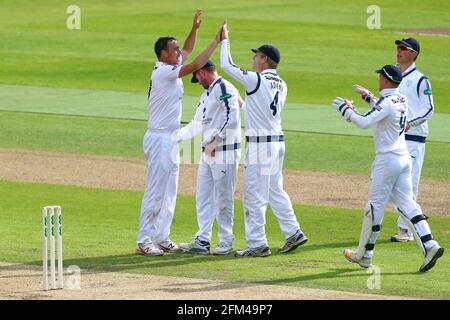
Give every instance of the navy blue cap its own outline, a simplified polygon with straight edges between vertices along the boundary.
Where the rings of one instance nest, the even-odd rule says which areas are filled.
[[[392,82],[397,84],[401,83],[402,79],[402,75],[399,67],[392,65],[386,65],[379,69],[374,72],[381,74],[386,77],[386,78]]]
[[[278,49],[271,45],[265,44],[256,49],[251,49],[251,51],[255,52],[255,53],[259,51],[268,57],[276,63],[279,63],[280,61],[280,53]]]
[[[208,60],[205,65],[202,66],[199,70],[204,69],[210,68],[212,67],[216,68],[215,67],[214,63],[210,60]],[[191,80],[191,83],[198,83],[198,81],[196,77],[196,74],[198,70],[196,70],[196,71],[193,72],[193,76]]]
[[[418,54],[420,53],[420,45],[418,41],[416,39],[412,38],[403,38],[405,39],[397,40],[396,39],[395,44],[398,45],[403,45],[408,48],[412,50]]]

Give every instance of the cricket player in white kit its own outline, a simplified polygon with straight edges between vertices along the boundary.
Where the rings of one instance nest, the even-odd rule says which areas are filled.
[[[144,136],[143,145],[144,153],[147,164],[147,181],[141,207],[136,253],[148,256],[161,255],[165,252],[174,252],[179,250],[178,246],[169,238],[171,225],[175,209],[178,179],[179,163],[178,143],[175,133],[180,128],[183,88],[182,77],[190,74],[204,65],[220,42],[222,27],[214,40],[206,49],[189,64],[182,64],[194,48],[197,31],[201,23],[199,19],[201,11],[197,10],[194,17],[193,27],[184,44],[183,50],[179,47],[175,37],[160,37],[155,44],[155,53],[158,59],[151,75],[150,86],[148,96],[148,108],[149,112],[148,129]]]
[[[431,85],[427,77],[416,68],[415,63],[420,51],[420,45],[418,41],[413,38],[407,38],[394,41],[397,46],[397,65],[401,70],[403,79],[399,87],[399,91],[408,98],[408,113],[405,131],[405,137],[407,148],[412,160],[412,170],[411,175],[414,201],[417,201],[418,196],[420,179],[425,153],[425,144],[428,133],[428,127],[427,120],[430,119],[434,112],[433,99]],[[405,242],[414,240],[413,234],[409,227],[408,222],[400,215],[397,222],[399,229],[398,233],[391,237],[391,241],[396,242]],[[365,97],[374,100],[378,99],[369,91],[365,88],[361,87],[359,92]]]
[[[246,88],[246,97],[243,107],[245,122],[245,132],[247,145],[244,169],[244,189],[243,198],[245,226],[245,231],[248,248],[235,252],[236,257],[265,257],[271,254],[265,232],[265,216],[268,203],[270,205],[286,238],[285,244],[280,248],[280,252],[284,253],[295,249],[306,242],[307,238],[301,230],[288,195],[283,189],[282,169],[285,151],[285,147],[280,115],[287,96],[287,88],[286,84],[277,73],[276,68],[280,60],[280,54],[277,48],[270,45],[264,45],[257,49],[252,49],[255,54],[253,60],[253,67],[255,72],[242,69],[234,64],[230,52],[227,25],[223,24],[223,40],[221,50],[221,66],[224,71]]]
[[[236,187],[237,172],[240,158],[240,147],[241,146],[239,96],[237,89],[229,82],[218,75],[215,66],[212,61],[208,61],[202,68],[193,74],[192,83],[200,83],[205,89],[200,99],[194,119],[179,131],[179,140],[188,140],[202,131],[203,135],[202,144],[202,155],[198,169],[196,199],[197,217],[199,230],[191,243],[180,243],[179,248],[186,252],[198,254],[209,254],[212,235],[212,228],[215,218],[218,223],[218,234],[219,242],[212,254],[219,255],[225,255],[234,251],[233,246],[234,195]]]
[[[364,115],[357,113],[352,103],[348,100],[337,97],[331,105],[348,121],[354,123],[359,127],[364,129],[374,125],[374,140],[376,155],[372,165],[369,200],[366,206],[358,247],[356,251],[345,249],[343,254],[347,260],[358,264],[365,269],[371,267],[374,248],[381,226],[384,213],[387,203],[391,198],[399,213],[406,219],[424,255],[424,261],[418,271],[424,272],[430,270],[444,253],[444,249],[433,239],[429,225],[419,206],[413,199],[411,176],[411,158],[408,153],[405,138],[405,130],[408,111],[407,97],[399,92],[398,87],[402,79],[401,71],[397,66],[387,65],[375,72],[380,73],[379,80],[381,98],[377,99],[364,96],[373,108]],[[361,87],[356,86],[355,90],[360,93]]]
[[[434,111],[432,91],[429,79],[415,67],[415,61],[420,51],[420,45],[418,41],[412,38],[407,38],[394,41],[397,46],[397,63],[402,73],[403,79],[398,90],[408,98],[408,114],[405,133],[405,138],[408,150],[412,160],[412,181],[414,201],[418,198],[420,178],[425,155],[425,144],[428,133],[428,125],[427,121],[432,117]],[[394,242],[404,242],[413,240],[412,233],[407,223],[400,215],[398,221],[399,232],[390,239]]]

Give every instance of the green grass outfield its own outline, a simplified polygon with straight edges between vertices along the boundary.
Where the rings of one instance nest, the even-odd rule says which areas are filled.
[[[142,157],[141,143],[146,127],[148,81],[155,60],[153,45],[158,36],[173,35],[182,43],[190,28],[195,7],[203,8],[202,24],[194,56],[211,41],[224,17],[228,17],[234,62],[245,68],[251,68],[252,53],[248,50],[264,43],[272,43],[280,48],[282,56],[279,71],[289,86],[288,100],[283,115],[287,149],[285,168],[369,174],[374,154],[371,132],[360,130],[344,122],[329,106],[336,95],[359,100],[350,87],[357,82],[377,92],[377,76],[373,71],[381,65],[395,62],[394,40],[411,35],[405,31],[418,28],[447,28],[450,24],[450,1],[410,0],[407,6],[398,1],[382,0],[375,3],[381,7],[382,29],[369,31],[366,26],[368,1],[318,1],[205,0],[189,2],[79,0],[75,3],[81,7],[81,30],[66,30],[67,7],[74,2],[62,0],[2,1],[0,15],[0,148],[17,148],[132,157]],[[356,246],[362,215],[361,210],[296,205],[300,221],[311,240],[301,249],[286,255],[276,254],[276,248],[284,241],[274,217],[268,212],[267,232],[274,254],[266,259],[237,260],[231,257],[201,257],[178,254],[150,259],[133,254],[142,193],[0,181],[0,261],[19,262],[40,265],[40,207],[52,203],[63,205],[65,263],[101,271],[120,271],[331,289],[371,293],[448,299],[450,295],[449,270],[450,262],[447,253],[430,273],[417,273],[422,258],[415,243],[391,244],[386,241],[395,231],[395,215],[388,212],[376,250],[374,263],[381,269],[381,290],[368,290],[366,284],[370,273],[346,262],[341,254],[343,248]],[[431,79],[436,112],[431,121],[423,177],[450,181],[450,73],[450,36],[412,34],[423,46],[417,65]],[[174,241],[189,241],[196,230],[195,197],[179,195],[172,231]],[[201,90],[200,86],[190,84],[186,77],[183,121],[190,121]],[[449,247],[449,217],[434,216],[429,220],[434,235],[444,247]],[[236,247],[245,247],[241,204],[236,202]],[[218,62],[218,49],[212,59]]]
[[[142,141],[146,128],[146,121],[53,115],[6,112],[0,112],[0,147],[70,152],[89,154],[111,155],[135,157],[143,158]],[[370,174],[370,170],[374,155],[373,138],[369,137],[295,132],[286,132],[286,147],[285,168],[324,171]],[[426,159],[422,174],[423,178],[450,179],[450,143],[434,142],[428,142]],[[200,151],[200,141],[198,136],[196,140],[183,142],[181,146],[188,155],[194,150]],[[185,163],[197,163],[198,159],[190,156],[182,158]],[[337,117],[336,121],[343,121]]]
[[[368,0],[351,1],[312,1],[282,0],[277,2],[256,0],[195,1],[195,6],[203,8],[202,24],[194,54],[199,53],[213,38],[224,18],[228,17],[233,56],[236,63],[245,68],[251,68],[252,54],[249,49],[265,43],[273,43],[280,48],[282,59],[279,70],[289,87],[288,103],[308,103],[328,105],[336,95],[351,95],[351,85],[358,82],[375,91],[378,84],[374,70],[382,65],[395,62],[396,50],[393,40],[408,36],[403,32],[411,29],[448,27],[450,22],[450,2],[446,0],[410,0],[407,7],[401,2],[389,0],[376,1],[381,10],[381,29],[371,30],[366,27]],[[179,0],[170,2],[152,1],[76,1],[81,9],[81,30],[67,30],[66,25],[66,8],[74,2],[51,0],[30,2],[22,1],[4,1],[0,13],[0,83],[65,88],[103,89],[145,93],[148,88],[149,75],[155,60],[153,46],[156,39],[163,35],[175,35],[182,43],[190,29],[195,8],[193,3]],[[437,112],[450,112],[450,68],[450,57],[447,50],[450,46],[450,37],[414,34],[423,47],[417,65],[431,79]],[[186,82],[186,95],[198,97],[201,89]],[[218,62],[218,49],[213,58]]]
[[[50,203],[59,203],[63,208],[64,266],[77,265],[85,270],[129,272],[221,280],[308,287],[391,295],[401,295],[425,298],[448,299],[450,295],[449,271],[450,267],[449,255],[444,255],[433,270],[424,274],[417,271],[423,261],[417,243],[395,244],[388,242],[388,238],[395,230],[396,215],[389,213],[385,215],[384,226],[375,250],[374,263],[381,271],[381,290],[368,290],[367,283],[370,273],[356,265],[348,263],[342,255],[342,249],[357,246],[363,211],[313,206],[295,206],[299,220],[310,241],[292,253],[279,255],[276,248],[284,242],[284,238],[272,213],[268,211],[266,228],[269,242],[273,255],[267,258],[247,259],[237,259],[233,257],[197,256],[180,253],[148,258],[134,254],[137,230],[141,192],[103,190],[68,186],[8,182],[0,181],[0,193],[2,197],[2,213],[0,217],[0,244],[2,261],[41,265],[41,236],[40,207]],[[197,230],[195,211],[195,198],[191,196],[179,196],[171,236],[174,241],[189,242]],[[429,221],[435,238],[446,248],[450,247],[448,233],[449,217],[433,216]],[[235,228],[235,248],[245,247],[242,205],[236,201]],[[217,230],[214,229],[212,246],[217,243]]]
[[[10,85],[0,85],[0,111],[13,111],[54,114],[114,118],[123,119],[146,120],[148,116],[146,94],[140,93],[112,91],[103,90],[52,88]],[[343,121],[337,112],[329,105],[289,103],[283,107],[282,113],[283,129],[293,131],[339,134],[362,136],[372,136],[373,130],[362,130],[354,125]],[[429,121],[430,134],[427,141],[450,142],[450,114],[435,113]],[[188,123],[194,116],[198,102],[198,97],[184,96],[183,101],[182,122]],[[360,112],[367,110],[367,105],[355,94],[351,94]]]

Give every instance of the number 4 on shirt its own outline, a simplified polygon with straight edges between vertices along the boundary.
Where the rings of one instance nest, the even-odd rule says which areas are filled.
[[[273,100],[270,105],[270,109],[273,110],[273,116],[275,116],[277,112],[277,108],[278,102],[279,91],[277,91],[275,95]]]

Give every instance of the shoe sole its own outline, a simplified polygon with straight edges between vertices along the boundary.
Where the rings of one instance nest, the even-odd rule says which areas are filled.
[[[272,254],[268,254],[266,255],[250,256],[243,256],[235,255],[236,258],[256,258],[260,257],[263,258],[268,257]]]
[[[294,250],[300,246],[304,244],[308,241],[308,238],[304,238],[303,240],[297,243],[291,247],[287,250],[284,251],[280,250],[279,249],[280,253],[286,253]]]
[[[391,237],[390,240],[392,242],[402,242],[400,243],[412,241],[415,239],[404,239],[406,240],[395,238],[397,237]]]
[[[171,249],[160,246],[158,247],[163,251],[167,253],[174,253],[179,252],[182,250],[179,248],[175,249]]]
[[[442,257],[442,256],[444,252],[444,248],[439,248],[435,255],[430,261],[428,264],[423,267],[422,267],[418,270],[421,272],[425,272],[433,268],[439,258]]]
[[[269,251],[263,254],[259,254],[254,256],[247,256],[237,255],[235,252],[235,257],[240,258],[252,258],[263,257],[261,258],[267,257],[271,255],[271,251]]]
[[[186,253],[195,254],[204,255],[208,255],[211,253],[209,252],[193,251],[192,251],[188,249],[186,249],[180,248],[181,252]]]
[[[373,266],[371,265],[367,265],[369,266],[363,265],[362,265],[358,262],[351,260],[351,258],[349,258],[345,255],[345,251],[343,252],[344,254],[345,259],[351,263],[355,263],[359,265],[362,268],[367,269],[371,267]]]
[[[234,250],[229,250],[231,251],[221,253],[213,252],[213,255],[220,255],[218,256],[222,255],[225,256],[223,255],[228,255],[236,251]]]
[[[372,264],[368,265],[363,265],[357,262],[358,265],[362,268],[367,269],[372,267]]]
[[[352,261],[350,257],[349,259],[345,254],[345,250],[344,249],[343,254],[346,260],[352,263],[354,263],[353,259]]]
[[[164,253],[152,254],[147,253],[138,249],[136,249],[135,253],[139,255],[148,256],[162,256]]]
[[[265,253],[262,255],[258,255],[255,257],[264,257],[262,258],[266,257],[269,257],[271,254],[270,250],[269,252]]]

